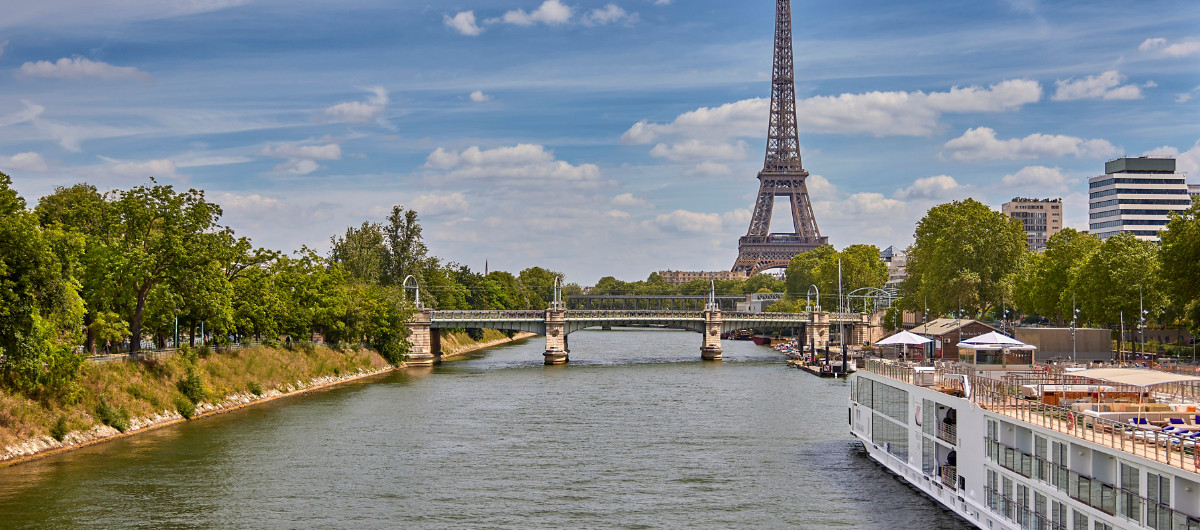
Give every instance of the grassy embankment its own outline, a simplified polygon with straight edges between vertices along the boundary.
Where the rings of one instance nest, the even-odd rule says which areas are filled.
[[[237,395],[258,397],[266,394],[289,393],[319,378],[348,376],[359,372],[373,372],[387,367],[387,362],[374,351],[363,349],[335,350],[327,347],[310,345],[291,348],[261,346],[221,353],[205,353],[200,350],[156,360],[85,363],[77,391],[62,399],[37,400],[0,390],[0,448],[45,436],[61,440],[66,433],[89,430],[102,423],[123,432],[144,419],[179,414],[190,418],[196,411],[196,405],[222,403]],[[443,348],[449,354],[506,337],[500,332],[486,330],[484,337],[476,343],[463,333],[449,334],[443,338]]]

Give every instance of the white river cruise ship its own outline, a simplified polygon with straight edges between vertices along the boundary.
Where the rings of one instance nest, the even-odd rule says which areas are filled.
[[[1200,529],[1200,411],[1200,377],[1147,369],[1103,368],[1071,372],[1031,366],[989,366],[944,362],[923,365],[872,358],[851,379],[849,418],[851,432],[878,463],[977,527],[989,529]]]

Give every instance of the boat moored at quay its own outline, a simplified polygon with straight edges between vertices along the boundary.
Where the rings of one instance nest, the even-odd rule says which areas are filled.
[[[920,364],[870,358],[851,380],[849,419],[851,432],[879,464],[975,526],[988,529],[1011,528],[1107,530],[1121,528],[1200,529],[1200,377],[1147,369],[1111,368],[1070,371],[1046,367],[943,362]]]

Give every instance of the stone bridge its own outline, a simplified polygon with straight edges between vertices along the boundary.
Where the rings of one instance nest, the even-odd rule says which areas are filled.
[[[433,330],[453,328],[486,328],[509,331],[524,331],[546,336],[545,364],[561,364],[568,361],[568,334],[586,328],[620,326],[649,326],[691,330],[702,334],[701,358],[705,360],[720,360],[722,355],[721,334],[742,329],[768,330],[797,328],[802,343],[809,343],[819,350],[828,344],[830,324],[850,324],[855,330],[866,327],[868,315],[859,313],[806,312],[802,313],[753,313],[722,311],[715,304],[703,310],[657,309],[568,309],[559,301],[546,310],[419,310],[409,323],[411,350],[408,363],[412,365],[429,365],[439,361],[441,356],[440,334]],[[812,325],[812,337],[806,338]]]

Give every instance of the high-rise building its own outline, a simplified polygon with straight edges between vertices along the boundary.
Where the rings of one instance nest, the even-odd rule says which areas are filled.
[[[1063,223],[1062,198],[1048,199],[1032,199],[1017,197],[1002,205],[1002,214],[1020,220],[1027,235],[1027,243],[1030,250],[1037,251],[1044,250],[1048,239],[1062,229]]]
[[[1103,239],[1122,232],[1128,232],[1143,240],[1160,241],[1158,233],[1168,223],[1170,212],[1186,210],[1191,203],[1184,175],[1176,172],[1176,162],[1175,158],[1142,156],[1116,158],[1105,163],[1105,174],[1089,178],[1089,228],[1091,233]]]
[[[888,267],[889,278],[885,285],[886,288],[899,288],[900,284],[907,278],[906,265],[907,256],[904,251],[896,250],[894,246],[890,246],[880,252],[880,258]]]
[[[1187,187],[1189,196],[1193,198],[1200,197],[1200,184],[1189,184]]]

